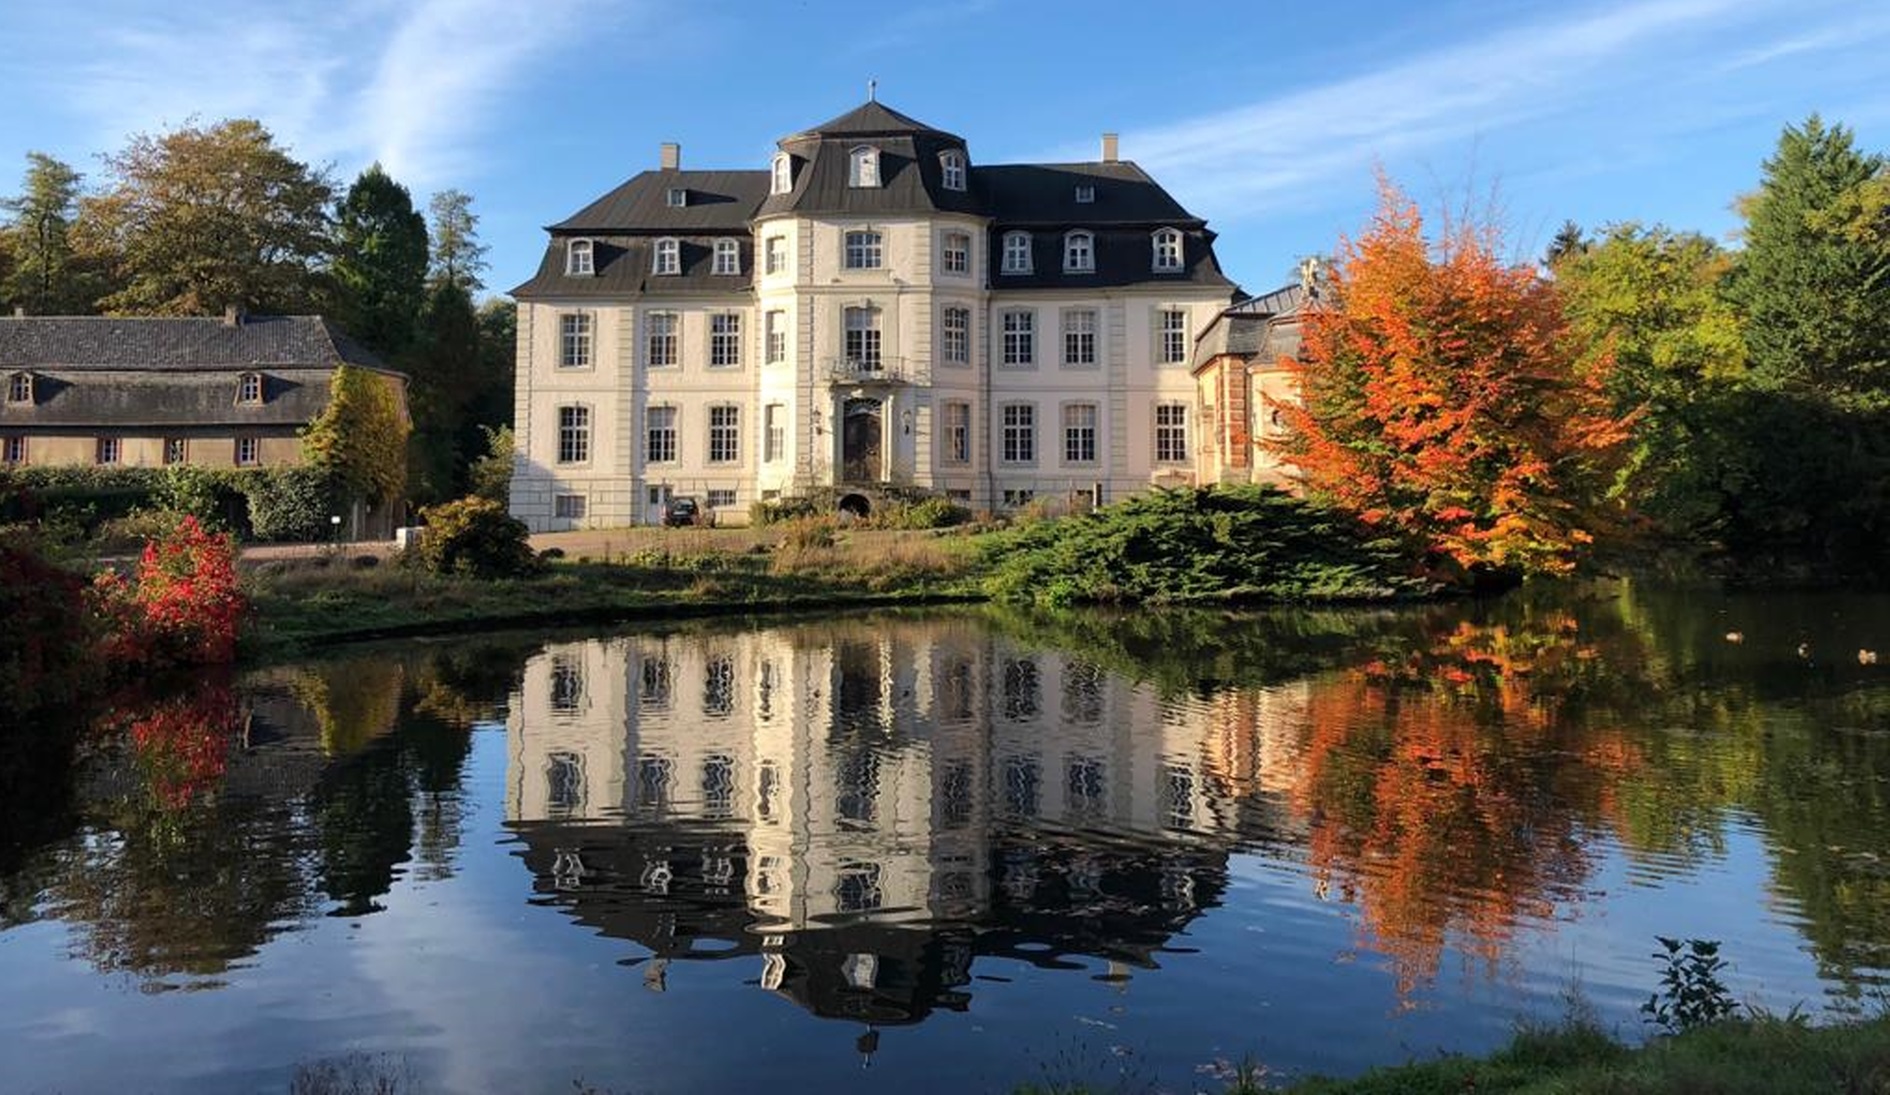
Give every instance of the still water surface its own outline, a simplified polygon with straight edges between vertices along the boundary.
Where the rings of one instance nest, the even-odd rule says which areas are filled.
[[[0,1091],[286,1091],[300,1070],[381,1070],[424,1092],[815,1090],[969,1091],[1077,1079],[1129,1091],[1211,1089],[1210,1061],[1253,1057],[1275,1073],[1334,1072],[1500,1042],[1519,1016],[1557,1017],[1574,993],[1632,1037],[1655,976],[1655,934],[1722,939],[1735,992],[1756,1003],[1838,1014],[1876,1007],[1890,961],[1890,666],[1860,664],[1859,649],[1890,648],[1890,600],[1861,596],[1728,596],[1612,587],[1407,611],[1017,618],[984,611],[679,628],[573,637],[434,641],[354,653],[118,704],[122,735],[77,777],[70,824],[0,858]]]

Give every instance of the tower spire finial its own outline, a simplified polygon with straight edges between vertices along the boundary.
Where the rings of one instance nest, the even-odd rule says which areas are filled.
[[[868,92],[869,102],[876,102],[877,79],[873,78],[869,78],[868,85]]]

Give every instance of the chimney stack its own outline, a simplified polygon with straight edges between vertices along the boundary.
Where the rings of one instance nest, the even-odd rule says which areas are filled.
[[[227,327],[236,327],[241,325],[243,315],[240,306],[234,303],[226,304],[223,316],[223,325]]]
[[[15,304],[12,314],[14,318],[23,318],[27,316],[27,310],[24,304]]]
[[[1117,162],[1119,157],[1119,147],[1118,134],[1113,132],[1104,132],[1101,139],[1101,161],[1110,163]]]
[[[660,168],[664,170],[678,170],[680,165],[680,144],[673,142],[663,142],[660,147]]]

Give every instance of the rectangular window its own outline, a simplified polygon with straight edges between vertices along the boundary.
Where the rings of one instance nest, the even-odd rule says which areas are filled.
[[[261,375],[256,373],[247,373],[240,376],[238,402],[246,404],[258,404],[263,402],[263,385]]]
[[[645,413],[646,431],[645,458],[649,464],[664,464],[677,462],[678,456],[677,408],[666,406],[649,407]]]
[[[252,437],[238,437],[235,442],[235,465],[242,467],[257,466],[260,462],[260,446],[259,439]]]
[[[592,364],[592,316],[584,313],[563,314],[560,318],[561,344],[559,362],[561,368],[589,368]]]
[[[11,436],[4,439],[4,448],[3,459],[5,464],[25,464],[27,456],[26,437]]]
[[[941,269],[943,273],[962,275],[969,273],[970,235],[959,232],[947,232],[943,238],[941,253]]]
[[[967,402],[949,402],[944,405],[945,437],[945,458],[949,463],[968,464],[971,458],[971,408]]]
[[[1093,236],[1087,232],[1072,232],[1065,237],[1064,272],[1079,273],[1095,272]]]
[[[586,496],[574,494],[559,494],[554,497],[554,516],[559,519],[572,520],[582,520],[586,514]]]
[[[1065,446],[1064,462],[1071,464],[1091,464],[1097,461],[1097,431],[1098,409],[1095,404],[1072,404],[1063,407],[1063,421]]]
[[[781,274],[786,268],[786,259],[785,238],[781,236],[771,236],[766,238],[764,246],[765,262],[765,273],[769,275]]]
[[[1001,491],[1002,504],[1006,507],[1011,508],[1023,506],[1028,504],[1034,500],[1034,491],[1030,489],[1007,489]]]
[[[164,452],[163,456],[165,464],[174,464],[183,463],[186,458],[186,441],[182,438],[165,438],[164,443]]]
[[[1034,405],[1025,403],[1006,404],[1002,409],[1002,425],[1001,458],[1004,463],[1030,463],[1035,461],[1035,436]]]
[[[1157,404],[1155,411],[1154,460],[1161,463],[1185,463],[1188,459],[1187,436],[1187,408],[1184,403]]]
[[[34,401],[33,378],[31,374],[22,372],[12,374],[9,378],[7,393],[7,401],[11,403],[30,403]]]
[[[849,307],[844,310],[844,354],[850,370],[861,372],[879,372],[882,366],[881,347],[878,310],[870,307]]]
[[[740,270],[739,244],[734,239],[722,239],[715,242],[713,251],[712,274],[721,276],[738,275]]]
[[[1031,367],[1035,364],[1034,313],[1029,310],[1005,311],[1002,315],[1002,365],[1012,367]]]
[[[781,404],[768,404],[764,410],[764,461],[772,463],[782,460],[785,454],[785,407]]]
[[[99,438],[96,443],[95,456],[97,463],[103,465],[120,463],[121,445],[119,438]]]
[[[1062,363],[1067,367],[1092,367],[1097,364],[1096,343],[1097,314],[1094,310],[1080,309],[1063,312],[1064,354]]]
[[[733,489],[711,489],[706,492],[706,503],[712,509],[723,509],[735,507],[737,500],[737,492]]]
[[[950,365],[969,365],[970,331],[970,311],[964,307],[948,306],[941,312],[941,357],[944,363]]]
[[[1001,272],[1005,274],[1026,274],[1031,272],[1031,238],[1027,232],[1011,232],[1003,236]]]
[[[775,364],[785,362],[787,356],[786,347],[787,339],[785,310],[774,310],[766,313],[764,321],[765,359],[768,364]]]
[[[1165,309],[1158,312],[1159,343],[1158,348],[1158,364],[1177,364],[1186,362],[1188,336],[1186,311]]]
[[[567,246],[567,274],[574,276],[589,276],[594,274],[594,262],[593,245],[590,240],[571,240]]]
[[[650,313],[646,319],[646,365],[651,368],[673,367],[679,363],[679,317],[672,313]]]
[[[710,317],[710,366],[718,368],[737,367],[741,365],[741,316],[737,313],[719,313]]]
[[[883,249],[881,233],[874,231],[850,231],[845,233],[843,264],[846,269],[877,269],[882,265]]]
[[[731,405],[719,405],[709,408],[709,428],[708,459],[709,463],[733,463],[739,460],[740,446],[739,407]]]
[[[681,273],[680,254],[680,242],[672,237],[656,241],[653,257],[653,273],[657,275],[677,275]]]
[[[590,453],[590,408],[583,406],[560,406],[558,410],[559,431],[558,436],[558,464],[580,464],[588,461]]]

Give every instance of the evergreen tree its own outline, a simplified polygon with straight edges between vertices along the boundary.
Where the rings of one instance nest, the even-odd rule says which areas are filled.
[[[1762,387],[1830,400],[1841,406],[1876,407],[1890,406],[1890,247],[1868,226],[1873,191],[1885,174],[1885,158],[1855,149],[1851,132],[1841,125],[1827,127],[1815,114],[1802,125],[1785,129],[1773,156],[1764,163],[1760,188],[1743,203],[1747,245],[1728,290],[1744,313],[1753,380]]]
[[[414,430],[411,439],[411,463],[415,478],[413,496],[422,503],[456,498],[465,481],[465,470],[483,439],[467,413],[483,388],[479,374],[481,355],[479,321],[467,290],[451,279],[438,281],[428,294],[419,341],[404,362],[411,378],[410,393]]]
[[[514,413],[517,348],[517,316],[514,301],[494,297],[482,303],[478,310],[479,340],[480,345],[478,381],[468,413],[471,423],[479,427],[501,427],[511,424]]]
[[[1545,254],[1545,264],[1552,268],[1556,267],[1566,259],[1580,254],[1588,250],[1589,244],[1580,225],[1571,219],[1565,221],[1550,243]]]
[[[28,154],[28,165],[20,195],[0,202],[8,221],[0,233],[8,260],[0,270],[0,300],[10,306],[23,306],[33,314],[71,314],[90,311],[98,286],[75,253],[70,235],[77,212],[82,175],[70,166],[42,152]]]
[[[456,285],[468,294],[483,287],[481,276],[487,265],[485,257],[488,249],[477,237],[478,216],[471,211],[471,196],[457,190],[446,190],[433,195],[430,206],[433,248],[431,280]]]
[[[337,206],[335,216],[335,260],[332,271],[339,297],[340,319],[350,333],[392,360],[413,344],[425,301],[429,258],[426,220],[414,209],[409,191],[375,164],[361,174]]]

